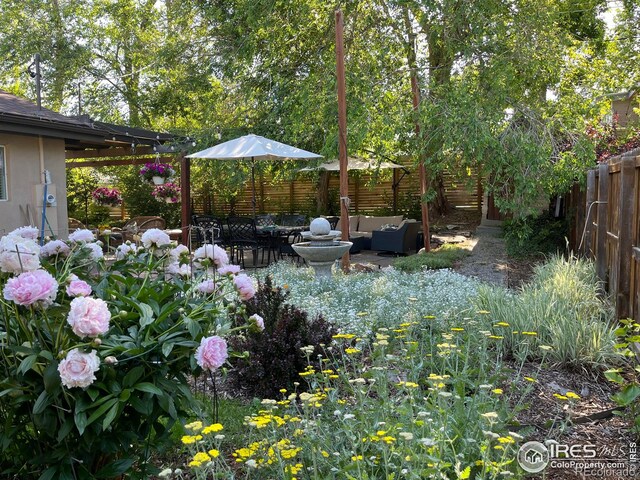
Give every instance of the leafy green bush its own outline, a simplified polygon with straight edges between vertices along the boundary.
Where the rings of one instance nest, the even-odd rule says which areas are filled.
[[[620,386],[620,391],[612,397],[619,406],[627,408],[627,413],[631,420],[633,428],[637,434],[640,434],[640,403],[638,399],[640,396],[640,325],[631,319],[624,319],[620,321],[620,326],[615,332],[619,339],[616,347],[628,360],[625,366],[627,368],[612,369],[605,372],[606,378]]]
[[[519,219],[505,220],[503,226],[506,249],[508,254],[513,256],[520,257],[534,255],[554,253],[565,250],[566,244],[566,238],[569,232],[569,222],[565,219],[556,218],[550,215],[546,214],[536,217],[531,216]]]
[[[317,354],[321,352],[319,344],[330,344],[332,336],[337,330],[320,315],[309,321],[306,313],[291,305],[285,304],[288,294],[280,287],[274,287],[271,277],[266,277],[265,282],[261,283],[253,299],[245,305],[247,315],[257,314],[264,318],[264,331],[249,331],[243,336],[239,336],[231,340],[231,346],[237,351],[245,351],[249,353],[249,357],[236,359],[233,363],[234,368],[229,372],[229,381],[238,391],[250,396],[265,398],[277,398],[280,388],[293,389],[295,382],[301,382],[302,377],[298,374],[307,367],[307,359],[301,348],[312,345],[313,351],[309,353],[312,365],[318,366]]]
[[[565,365],[580,366],[594,365],[605,366],[615,357],[614,311],[609,302],[601,296],[601,287],[595,274],[595,267],[591,262],[573,257],[566,259],[561,256],[553,256],[545,263],[536,267],[531,282],[523,286],[520,292],[514,293],[503,288],[483,286],[479,287],[477,300],[479,308],[489,312],[487,328],[491,329],[496,336],[504,337],[504,351],[519,358],[540,358],[544,355],[551,360]]]
[[[445,244],[440,247],[432,251],[400,258],[393,264],[393,267],[407,273],[411,273],[419,271],[425,268],[430,269],[437,269],[452,268],[456,262],[469,255],[469,251],[455,244]]]
[[[34,240],[37,229],[24,227],[0,239],[0,362],[0,478],[76,479],[113,478],[127,473],[127,478],[148,478],[152,473],[146,462],[153,451],[160,451],[170,443],[172,427],[190,413],[194,405],[188,376],[211,367],[196,350],[202,341],[215,340],[218,354],[210,356],[221,364],[226,356],[226,344],[219,336],[229,334],[227,303],[232,301],[236,281],[243,282],[243,299],[250,294],[246,278],[225,276],[217,279],[212,292],[208,281],[200,285],[198,275],[186,279],[178,263],[179,251],[171,250],[168,236],[159,230],[146,232],[143,242],[148,248],[120,247],[118,260],[107,266],[102,258],[102,248],[92,241],[93,234],[87,230],[75,232],[68,243],[56,241],[39,249]],[[29,254],[39,251],[44,258]],[[14,254],[19,246],[23,255]]]

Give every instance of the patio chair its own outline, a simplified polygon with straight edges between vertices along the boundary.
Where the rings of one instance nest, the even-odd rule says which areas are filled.
[[[306,222],[306,216],[301,214],[281,214],[280,219],[279,217],[278,225],[285,226],[293,226],[291,227],[300,226],[304,226]]]
[[[127,241],[135,242],[135,237],[141,235],[148,230],[154,228],[164,230],[166,227],[166,223],[163,218],[156,216],[139,216],[137,217],[133,217],[126,221],[121,229],[115,230],[112,234],[113,238],[118,234],[120,234],[123,243]]]
[[[415,251],[416,243],[416,238],[420,229],[421,223],[414,220],[404,220],[397,229],[381,230],[373,230],[371,240],[371,250],[383,252],[388,252],[401,255],[406,255],[411,251]]]
[[[296,230],[297,231],[291,231],[287,236],[278,246],[278,254],[280,259],[284,259],[285,256],[290,258],[293,262],[294,258],[299,265],[299,262],[306,263],[306,261],[296,253],[292,246],[295,243],[299,243],[304,241],[304,239],[301,232]]]
[[[69,232],[72,232],[78,229],[86,229],[86,226],[80,221],[74,218],[69,217],[68,220],[68,228]]]
[[[196,246],[200,246],[205,243],[216,244],[222,248],[226,248],[229,242],[224,227],[223,221],[216,217],[209,215],[192,215],[192,223],[193,231],[195,234],[195,242]]]
[[[270,259],[270,245],[267,238],[260,238],[257,232],[255,220],[249,217],[233,217],[229,216],[227,220],[231,253],[231,258],[234,263],[240,264],[244,269],[244,251],[252,251],[253,263],[254,269],[257,265],[258,253],[262,248],[262,261],[264,261],[264,251],[266,247],[269,253],[267,264]]]
[[[275,219],[276,221],[276,216],[271,214],[258,214],[255,218],[256,226],[260,227],[263,226],[271,226],[276,224]]]

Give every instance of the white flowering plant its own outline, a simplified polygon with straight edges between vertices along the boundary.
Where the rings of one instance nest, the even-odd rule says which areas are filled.
[[[142,239],[143,247],[121,246],[114,262],[106,263],[91,231],[74,231],[67,242],[56,240],[39,247],[35,241],[38,229],[18,229],[0,240],[0,400],[0,462],[3,476],[19,478],[113,478],[127,473],[127,478],[147,478],[155,473],[147,464],[148,456],[168,442],[173,425],[182,421],[195,405],[187,376],[225,368],[228,354],[226,338],[250,324],[232,328],[228,310],[233,310],[234,320],[244,308],[241,301],[250,299],[254,293],[252,280],[228,262],[226,252],[215,245],[206,245],[198,266],[191,270],[189,250],[172,244],[162,231],[147,231]]]

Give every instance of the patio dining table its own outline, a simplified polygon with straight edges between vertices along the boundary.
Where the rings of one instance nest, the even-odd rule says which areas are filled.
[[[257,226],[256,228],[258,236],[264,239],[265,242],[268,246],[269,252],[267,260],[268,265],[270,262],[270,254],[272,250],[274,253],[274,261],[277,257],[277,254],[280,250],[281,245],[285,243],[291,234],[299,233],[308,228],[308,226],[294,226],[272,225],[266,226]]]

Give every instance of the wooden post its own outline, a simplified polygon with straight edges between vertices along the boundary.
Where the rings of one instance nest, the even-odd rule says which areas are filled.
[[[582,249],[582,253],[588,258],[593,258],[592,242],[593,222],[595,216],[596,186],[596,169],[588,170],[587,177],[587,187],[585,207],[585,216],[584,239]]]
[[[190,158],[185,157],[185,152],[181,152],[179,159],[181,166],[180,176],[181,178],[181,225],[182,245],[189,245],[189,227],[191,222],[190,215],[191,196],[190,193]]]
[[[616,312],[618,318],[627,318],[630,314],[630,290],[632,262],[633,212],[634,214],[635,184],[635,157],[624,157],[621,161],[621,170],[620,195],[618,209],[619,228],[618,237],[618,249],[619,261],[617,262],[618,274],[618,282],[616,296]]]
[[[608,238],[608,219],[610,179],[609,172],[609,166],[605,163],[601,163],[598,168],[598,194],[597,215],[596,246],[595,245],[596,272],[599,279],[603,282],[607,282],[607,258],[606,249]]]
[[[340,179],[340,187],[341,237],[343,241],[349,241],[348,182],[347,132],[346,88],[344,58],[343,31],[343,16],[341,10],[336,10],[335,14],[336,22],[336,64],[338,107],[339,145]],[[350,261],[348,250],[343,256],[341,265],[344,272],[348,272],[350,267]]]

